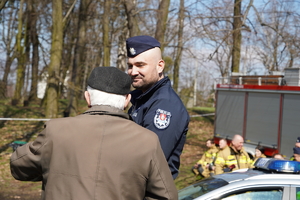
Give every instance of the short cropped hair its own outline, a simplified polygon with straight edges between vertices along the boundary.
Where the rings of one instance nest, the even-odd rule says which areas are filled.
[[[210,141],[211,144],[214,144],[214,140],[212,139],[207,139],[206,142]]]
[[[94,89],[88,86],[87,85],[87,90],[90,96],[91,106],[96,105],[105,105],[109,106],[123,110],[124,108],[125,103],[126,95],[122,95],[114,94],[109,93]]]

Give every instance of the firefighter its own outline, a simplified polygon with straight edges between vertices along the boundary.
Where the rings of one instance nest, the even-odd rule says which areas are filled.
[[[215,145],[213,139],[209,139],[206,141],[206,145],[208,149],[209,150],[205,151],[200,160],[193,166],[192,171],[195,175],[200,175],[206,178],[207,177],[212,176],[210,175],[214,174],[214,167],[213,163],[217,153],[219,150]]]
[[[234,171],[239,169],[250,168],[251,166],[252,161],[249,156],[247,152],[244,150],[243,145],[244,141],[243,137],[239,135],[235,135],[233,138],[231,143],[229,147],[219,151],[215,162],[215,173],[217,174],[221,174],[225,172]]]

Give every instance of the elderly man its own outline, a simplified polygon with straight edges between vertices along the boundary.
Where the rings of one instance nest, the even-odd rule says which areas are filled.
[[[244,150],[243,145],[244,141],[243,137],[239,135],[235,135],[233,138],[229,147],[219,151],[215,162],[215,172],[216,174],[220,174],[225,172],[239,170],[237,169],[250,168],[251,166],[252,161],[249,157],[248,153]]]
[[[149,36],[143,35],[129,38],[126,41],[128,60],[128,73],[132,79],[132,86],[137,89],[131,93],[132,97],[132,106],[129,111],[129,113],[134,121],[138,124],[154,132],[158,135],[162,149],[167,160],[174,179],[177,177],[180,164],[180,158],[186,138],[186,134],[188,130],[189,119],[189,115],[180,98],[172,88],[170,79],[164,76],[163,72],[165,64],[161,54],[160,44],[157,40]]]
[[[157,135],[129,120],[129,116],[123,112],[130,100],[130,91],[131,79],[127,74],[114,67],[95,67],[91,73],[87,82],[88,86],[85,97],[90,109],[78,116],[65,118],[53,119],[47,122],[44,129],[38,136],[36,140],[18,148],[12,155],[10,165],[12,174],[17,180],[26,181],[42,181],[42,199],[65,200],[92,200],[108,199],[115,200],[119,199],[130,200],[153,199],[178,199],[177,191],[159,142]]]

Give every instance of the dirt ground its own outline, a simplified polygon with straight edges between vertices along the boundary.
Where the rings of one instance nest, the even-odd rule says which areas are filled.
[[[213,124],[211,119],[202,120],[192,119],[189,126],[189,131],[187,135],[187,139],[181,158],[180,174],[175,181],[177,188],[180,189],[196,181],[198,178],[194,176],[190,170],[193,165],[201,156],[205,147],[205,140],[212,137],[213,133]],[[12,150],[8,148],[6,150],[1,152],[0,157],[0,200],[36,200],[40,199],[41,187],[41,182],[24,182],[18,181],[13,178],[10,173],[9,164],[9,160]]]

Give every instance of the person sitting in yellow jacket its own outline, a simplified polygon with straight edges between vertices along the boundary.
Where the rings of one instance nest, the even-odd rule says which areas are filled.
[[[208,148],[208,150],[204,152],[204,153],[200,160],[193,166],[192,171],[195,175],[201,175],[204,177],[208,177],[212,174],[214,173],[214,168],[213,163],[214,159],[215,161],[216,155],[219,150],[215,145],[213,139],[209,139],[206,141],[206,145]]]
[[[243,147],[244,141],[243,137],[239,135],[235,135],[232,140],[230,146],[223,149],[218,152],[217,157],[215,161],[215,173],[217,174],[221,174],[225,172],[234,171],[239,169],[250,168],[251,166],[252,161],[249,156],[247,152],[245,151]]]
[[[263,147],[259,145],[255,148],[255,156],[251,166],[252,168],[254,167],[254,163],[260,158],[266,158],[266,156],[264,154],[264,147]]]

